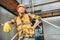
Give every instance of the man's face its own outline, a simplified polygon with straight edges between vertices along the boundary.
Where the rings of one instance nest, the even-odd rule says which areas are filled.
[[[22,7],[19,7],[18,10],[19,13],[23,14],[24,13],[26,9]]]

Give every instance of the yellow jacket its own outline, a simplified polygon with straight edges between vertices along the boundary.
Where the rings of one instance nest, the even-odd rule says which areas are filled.
[[[6,23],[5,23],[5,25],[3,29],[4,32],[9,32],[10,29],[11,29],[11,26],[10,26],[12,23],[16,23],[17,24],[17,29],[19,31],[19,35],[20,37],[23,36],[23,33],[26,37],[29,37],[29,35],[32,35],[33,36],[34,35],[34,29],[36,28],[34,26],[31,26],[32,23],[30,22],[30,17],[32,18],[35,18],[36,20],[38,19],[38,20],[40,19],[39,16],[36,16],[31,14],[24,14],[22,18],[20,16],[17,16],[15,20],[12,20]],[[29,17],[29,16],[31,16]]]

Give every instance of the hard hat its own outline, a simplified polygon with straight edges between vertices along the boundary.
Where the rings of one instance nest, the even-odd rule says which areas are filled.
[[[17,11],[19,7],[27,8],[24,6],[26,5],[20,4],[16,7],[16,9]]]

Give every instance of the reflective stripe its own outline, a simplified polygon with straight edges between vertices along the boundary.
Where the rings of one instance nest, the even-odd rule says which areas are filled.
[[[22,26],[24,24],[19,24],[16,26]]]
[[[20,26],[30,24],[30,22],[28,22],[24,24],[19,24],[16,26]]]
[[[30,23],[30,22],[28,22],[23,25],[31,24]]]
[[[23,29],[19,29],[21,30],[18,30],[18,32],[23,31]]]
[[[28,28],[28,30],[34,30],[32,28]]]

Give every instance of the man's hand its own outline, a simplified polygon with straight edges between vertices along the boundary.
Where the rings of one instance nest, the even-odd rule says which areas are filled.
[[[5,32],[9,32],[10,28],[11,30],[11,26],[7,21],[4,25],[3,30]]]

